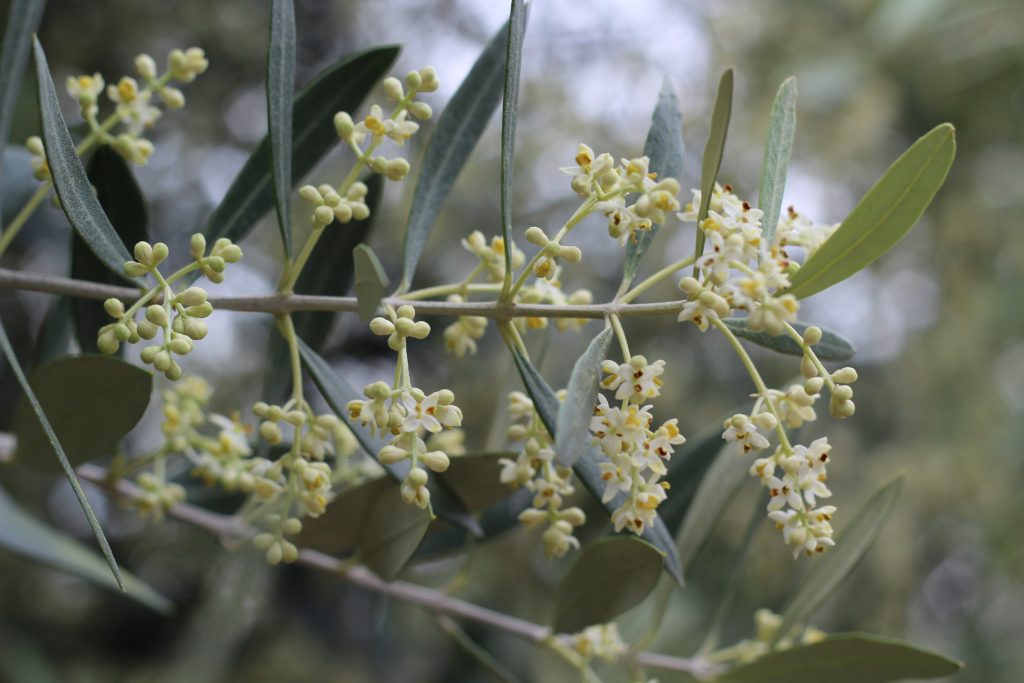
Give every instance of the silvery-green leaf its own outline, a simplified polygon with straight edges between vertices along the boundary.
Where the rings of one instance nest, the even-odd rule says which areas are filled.
[[[295,70],[295,51],[296,35],[294,9],[292,0],[271,0],[270,33],[266,73],[266,88],[271,170],[274,199],[279,227],[286,257],[291,255],[290,204],[292,186],[291,170],[292,158],[292,123]]]
[[[702,159],[701,190],[701,202],[698,210],[695,253],[698,258],[703,253],[705,241],[705,234],[699,227],[708,214],[713,191],[717,178],[723,155],[731,113],[733,90],[733,70],[730,68],[725,71],[720,79],[708,138]],[[693,271],[697,271],[696,263]]]
[[[525,31],[526,11],[524,0],[512,0],[509,20],[502,111],[500,197],[502,235],[505,246],[504,252],[506,278],[512,274],[511,256],[512,252],[512,192],[515,131],[522,58],[522,49]]]
[[[797,80],[792,76],[783,81],[777,93],[771,110],[768,136],[766,141],[759,183],[758,208],[762,210],[763,241],[769,247],[773,242],[780,215],[788,169],[791,157],[796,124]]]
[[[571,467],[585,454],[593,437],[590,432],[590,424],[602,374],[602,362],[605,358],[613,333],[612,328],[606,328],[595,337],[574,365],[567,387],[567,399],[561,404],[558,414],[555,438],[555,449],[558,463]]]
[[[362,562],[385,580],[393,580],[413,555],[427,531],[431,518],[427,511],[416,506],[405,503],[400,495],[398,483],[390,482],[388,486],[374,498],[360,527],[356,542],[356,554]]]
[[[769,349],[788,355],[802,356],[803,352],[799,344],[786,334],[772,335],[762,331],[753,331],[749,329],[745,318],[725,318],[722,322],[737,336]],[[852,357],[856,351],[851,342],[841,335],[824,327],[818,326],[822,331],[821,341],[812,347],[818,358],[825,361],[845,361]],[[802,334],[812,324],[795,321],[792,325],[796,331]]]
[[[359,309],[358,313],[361,321],[366,322],[373,317],[386,291],[389,281],[381,263],[371,247],[365,244],[359,244],[353,252],[355,279],[355,290]]]

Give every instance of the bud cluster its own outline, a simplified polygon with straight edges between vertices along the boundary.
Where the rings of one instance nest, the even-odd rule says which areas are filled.
[[[300,196],[315,207],[314,211],[311,217],[311,223],[314,229],[319,230],[329,225],[336,220],[343,224],[354,220],[364,220],[369,217],[370,211],[365,199],[368,192],[367,186],[361,182],[355,182],[341,195],[342,188],[336,189],[327,184],[323,184],[318,187],[307,185],[300,188]]]

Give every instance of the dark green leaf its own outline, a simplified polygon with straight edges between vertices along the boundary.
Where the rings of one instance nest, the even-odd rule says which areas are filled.
[[[790,355],[802,356],[803,352],[799,344],[786,334],[774,336],[762,331],[755,332],[749,329],[745,318],[726,318],[722,320],[736,336],[777,352]],[[818,326],[822,331],[822,340],[812,348],[819,359],[827,361],[846,361],[854,355],[855,350],[851,342],[834,331]],[[791,324],[801,335],[807,327],[812,325],[808,323],[795,322]]]
[[[857,511],[836,538],[836,547],[815,560],[814,565],[782,611],[782,621],[776,635],[776,642],[787,635],[792,628],[807,621],[845,578],[874,542],[901,487],[902,474],[882,487]]]
[[[104,559],[71,537],[48,526],[19,507],[0,489],[0,519],[4,520],[0,527],[0,547],[31,560],[80,577],[100,586],[117,591],[118,587]],[[168,614],[173,611],[172,603],[134,576],[125,572],[121,577],[125,595],[158,612]]]
[[[733,449],[728,449],[716,458],[703,478],[677,537],[677,541],[681,564],[685,572],[694,557],[710,536],[722,514],[748,476],[749,462]]]
[[[72,298],[60,296],[53,299],[43,320],[37,340],[36,349],[33,359],[33,366],[38,366],[66,355],[68,352],[72,337]]]
[[[336,296],[347,295],[351,289],[354,277],[353,249],[367,238],[376,218],[383,190],[383,177],[374,173],[365,180],[369,192],[364,200],[371,211],[367,219],[325,229],[293,289],[298,293],[313,295]],[[280,404],[287,400],[291,376],[287,344],[275,328],[270,337],[267,368],[265,372],[262,396],[269,404]],[[319,353],[322,349],[338,314],[330,311],[299,311],[291,314],[297,336]]]
[[[788,292],[800,298],[819,292],[849,277],[869,264],[896,244],[917,222],[945,180],[956,153],[955,129],[947,123],[938,126],[918,140],[896,160],[860,201],[839,227],[790,279],[792,284]]]
[[[364,564],[384,579],[389,581],[395,578],[413,555],[423,538],[431,521],[430,514],[424,509],[405,503],[401,497],[398,483],[389,482],[389,486],[374,498],[359,530],[356,545],[356,554]]]
[[[266,81],[268,124],[268,133],[270,144],[270,163],[275,207],[286,257],[291,255],[290,204],[292,185],[292,107],[294,92],[296,27],[292,0],[271,0],[270,32]]]
[[[665,75],[644,146],[644,153],[649,159],[649,171],[656,173],[658,181],[669,177],[679,179],[683,169],[684,146],[682,136],[682,117],[672,81]],[[636,240],[628,243],[624,267],[623,284],[628,287],[636,274],[640,260],[650,245],[658,226],[654,224],[649,230],[639,232]]]
[[[481,136],[501,96],[504,80],[508,28],[504,25],[491,40],[441,114],[431,135],[421,166],[407,222],[404,249],[403,271],[401,289],[406,289],[411,285],[416,267],[428,236],[444,203],[461,171]]]
[[[382,440],[369,435],[364,428],[351,418],[346,408],[347,403],[351,400],[364,398],[360,393],[355,391],[345,380],[332,370],[325,360],[299,338],[299,347],[303,362],[322,395],[334,413],[347,423],[362,447],[368,454],[375,458],[384,444]],[[479,536],[483,533],[479,525],[466,511],[461,503],[442,478],[434,477],[431,481],[431,502],[437,515]],[[396,482],[403,482],[411,466],[407,460],[394,464],[381,465]]]
[[[513,491],[508,495],[477,514],[480,529],[482,533],[474,537],[473,542],[477,543],[495,538],[507,532],[522,527],[518,516],[526,509],[532,507],[533,493],[523,487]],[[434,528],[430,530],[417,552],[417,556],[426,559],[442,556],[455,552],[460,552],[466,549],[468,536],[466,530],[446,524],[435,523]]]
[[[2,222],[5,227],[39,188],[41,182],[35,179],[31,164],[32,154],[23,147],[11,145],[4,148],[0,174],[2,181],[0,188],[0,205],[2,205]]]
[[[729,672],[720,679],[732,683],[775,683],[779,681],[791,683],[882,683],[893,680],[934,678],[952,675],[962,668],[963,664],[942,654],[894,639],[868,634],[851,633],[832,635],[820,642],[771,653],[751,663],[739,667]]]
[[[768,135],[765,146],[759,183],[758,206],[762,211],[763,241],[769,248],[773,242],[780,215],[788,169],[791,157],[796,124],[797,80],[792,76],[783,81],[778,91],[771,110]]]
[[[502,108],[500,199],[502,230],[502,237],[506,246],[504,250],[506,279],[510,277],[512,272],[511,258],[513,241],[512,236],[512,192],[515,131],[522,58],[522,49],[525,31],[526,11],[524,0],[512,0],[508,28],[508,35]]]
[[[697,238],[695,252],[697,258],[704,252],[705,233],[700,229],[700,225],[707,216],[715,183],[718,175],[724,150],[731,113],[733,90],[733,70],[730,68],[725,71],[721,77],[714,107],[709,135],[702,159],[701,190],[701,202],[699,208],[697,222]],[[694,273],[698,272],[695,264]]]
[[[581,552],[559,588],[553,627],[556,632],[575,633],[591,625],[609,622],[640,603],[654,588],[661,574],[663,554],[653,546],[634,537],[619,536],[599,540],[588,545]]]
[[[384,476],[345,490],[329,505],[324,513],[320,517],[303,519],[302,529],[294,540],[300,547],[310,547],[334,555],[348,555],[355,552],[357,538],[375,499],[385,491],[396,485],[392,478]]]
[[[127,249],[132,249],[137,242],[148,240],[147,227],[148,218],[146,204],[139,187],[128,165],[121,156],[107,146],[100,146],[88,162],[87,175],[102,209],[108,217],[113,229]],[[75,299],[72,309],[77,338],[82,352],[98,352],[96,343],[99,328],[114,321],[104,310],[101,300]],[[71,263],[71,277],[106,284],[121,284],[121,278],[110,272],[76,233],[73,237]]]
[[[6,144],[10,130],[14,109],[28,57],[30,42],[38,27],[45,7],[45,0],[10,0],[6,24],[0,49],[0,145]],[[2,172],[7,158],[0,158],[0,183],[5,189],[0,197],[5,205],[8,200],[7,189],[10,177]],[[15,206],[21,206],[22,201]]]
[[[583,457],[591,440],[590,425],[602,375],[602,363],[606,356],[613,333],[612,328],[606,328],[595,337],[574,365],[567,387],[567,397],[562,403],[558,413],[555,437],[557,460],[560,464],[571,466]]]
[[[374,315],[386,291],[389,281],[381,263],[371,247],[365,244],[359,244],[353,252],[355,277],[355,288],[359,310],[358,315],[363,322],[368,322]]]
[[[138,423],[147,408],[152,388],[152,374],[115,358],[95,354],[62,358],[37,368],[31,375],[30,384],[57,437],[65,447],[69,462],[74,466],[110,452],[111,448]],[[53,469],[52,458],[44,457],[48,450],[47,437],[29,406],[21,402],[16,412],[15,421],[18,461],[45,469]]]
[[[483,510],[509,497],[513,492],[508,486],[500,482],[499,477],[501,466],[498,461],[503,458],[513,459],[517,458],[517,453],[509,451],[498,451],[452,456],[448,470],[438,476],[444,479],[469,511],[474,512]]]
[[[540,417],[549,433],[555,433],[560,403],[554,392],[532,364],[515,348],[513,355],[518,370],[528,394],[532,399]],[[602,502],[605,485],[599,466],[599,462],[607,462],[607,459],[599,449],[590,444],[584,455],[573,466],[573,471],[590,494],[601,506],[610,517],[612,513],[623,501],[625,494],[621,492],[614,498],[606,503]],[[664,556],[664,567],[677,582],[682,583],[682,572],[674,542],[659,515],[653,524],[645,529],[642,537],[657,548]]]
[[[49,448],[55,453],[85,515],[107,563],[119,587],[126,590],[115,559],[100,525],[80,485],[73,469],[53,429],[20,366],[2,323],[0,321],[0,349],[6,358],[11,369],[19,383],[26,398],[30,403],[49,441]]]
[[[399,52],[397,46],[372,49],[343,58],[320,74],[297,94],[293,108],[291,169],[293,183],[302,179],[337,143],[337,134],[333,125],[333,115],[338,111],[355,112],[371,89],[392,65]],[[255,223],[274,206],[273,182],[270,169],[270,144],[265,136],[236,177],[221,203],[210,217],[203,231],[209,240],[226,237],[238,242],[248,235]]]
[[[44,145],[56,192],[60,200],[62,208],[72,226],[93,252],[112,273],[123,275],[123,264],[131,258],[109,221],[91,187],[64,120],[41,44],[36,38],[34,44],[38,93]]]

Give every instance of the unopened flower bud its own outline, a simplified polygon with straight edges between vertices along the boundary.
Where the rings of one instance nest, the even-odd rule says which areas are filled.
[[[439,86],[439,80],[437,77],[434,67],[428,66],[420,69],[419,74],[421,81],[418,90],[422,92],[435,92]]]
[[[281,430],[276,422],[265,421],[260,424],[259,431],[260,437],[270,445],[278,445],[283,439],[283,435]]]
[[[692,276],[688,276],[681,279],[679,283],[680,289],[691,295],[695,295],[702,291],[702,287],[698,281]]]
[[[526,229],[525,235],[528,242],[542,247],[547,245],[549,241],[548,237],[540,227],[532,226]]]
[[[179,364],[172,359],[170,367],[165,372],[165,377],[169,380],[174,381],[179,380],[183,373],[183,370]]]
[[[207,335],[208,331],[207,325],[203,321],[190,318],[184,323],[183,333],[194,340],[202,340]]]
[[[413,467],[409,472],[407,476],[406,481],[413,486],[417,487],[425,485],[428,479],[427,472],[421,468],[417,467]]]
[[[812,360],[808,357],[804,356],[801,361],[801,373],[804,378],[812,378],[818,376],[818,369]]]
[[[199,233],[195,233],[191,238],[190,243],[190,253],[195,259],[199,259],[205,254],[206,248],[206,241],[205,236]]]
[[[406,76],[406,83],[412,91],[418,90],[422,82],[422,79],[418,71],[410,71]]]
[[[172,360],[171,356],[166,350],[160,349],[155,355],[153,359],[153,366],[159,371],[164,372],[170,369]]]
[[[428,120],[432,115],[432,108],[426,103],[418,101],[413,101],[408,105],[408,109],[412,116],[420,120]]]
[[[353,120],[347,112],[338,112],[333,119],[334,126],[339,137],[346,142],[350,141],[355,130],[355,125]]]
[[[858,378],[857,371],[852,367],[845,367],[838,370],[832,374],[832,379],[836,382],[842,384],[851,384],[856,382]]]
[[[113,328],[113,333],[116,339],[122,342],[126,341],[130,338],[131,334],[130,328],[125,323],[116,323]]]
[[[156,266],[162,263],[167,257],[169,253],[169,248],[165,243],[159,242],[152,246],[152,258],[151,265]]]
[[[193,348],[193,344],[189,338],[178,334],[169,344],[169,347],[172,352],[178,355],[185,355],[191,352]]]
[[[316,228],[322,228],[330,224],[335,219],[335,213],[329,206],[324,205],[322,206],[318,206],[314,211],[312,218],[312,225]]]
[[[449,468],[450,461],[447,455],[441,451],[432,451],[424,453],[420,456],[420,460],[430,469],[436,472],[444,472]]]
[[[583,525],[586,519],[585,514],[579,507],[572,507],[559,511],[558,516],[560,520],[564,520],[574,527]]]
[[[816,376],[806,380],[803,386],[805,393],[812,396],[819,394],[824,384],[824,380],[820,377]]]
[[[579,263],[582,257],[582,252],[578,247],[572,246],[563,246],[565,247],[560,247],[558,253],[561,258],[570,263]]]
[[[306,420],[306,416],[304,412],[297,410],[292,410],[285,413],[284,418],[286,422],[296,427],[303,425]]]
[[[395,332],[396,328],[392,322],[382,317],[376,317],[371,320],[369,325],[370,329],[374,334],[382,336],[390,335]]]
[[[156,71],[157,67],[154,59],[150,56],[144,53],[138,55],[134,61],[136,69],[140,76],[148,82],[156,77]]]
[[[167,322],[167,317],[166,310],[163,305],[158,304],[154,304],[147,307],[145,313],[146,320],[147,320],[158,327],[164,327]]]
[[[753,422],[759,427],[766,430],[771,430],[775,428],[777,424],[777,420],[774,414],[767,412],[762,412],[756,414],[753,418]]]
[[[803,339],[805,343],[812,346],[820,342],[822,338],[822,331],[819,327],[811,325],[803,331]]]
[[[125,309],[123,302],[121,300],[114,298],[110,298],[104,301],[104,308],[108,315],[114,318],[119,318],[124,315]]]
[[[167,86],[158,91],[161,98],[168,108],[173,110],[183,108],[185,104],[185,99],[182,91],[176,88]]]
[[[400,157],[387,161],[383,171],[383,173],[389,180],[396,181],[402,180],[410,171],[410,165],[408,161],[403,158]]]
[[[101,353],[109,355],[116,353],[119,347],[119,342],[111,329],[107,331],[99,334],[97,340],[97,346]]]
[[[831,391],[831,395],[836,399],[840,401],[846,401],[852,398],[853,394],[852,388],[846,385],[836,385]]]
[[[150,340],[155,337],[160,328],[159,326],[155,325],[147,320],[143,319],[137,323],[136,330],[139,337],[144,340]]]
[[[135,246],[133,251],[135,260],[147,266],[151,264],[153,253],[153,247],[148,242],[140,241]]]
[[[407,318],[411,319],[415,317],[415,309],[413,305],[408,304],[404,304],[398,308],[396,312],[397,317],[402,318]]]
[[[395,101],[401,100],[404,96],[404,90],[401,81],[394,77],[386,77],[382,83],[386,96]]]

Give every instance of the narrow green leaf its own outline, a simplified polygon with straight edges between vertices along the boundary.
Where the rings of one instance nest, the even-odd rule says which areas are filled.
[[[40,186],[40,181],[35,179],[31,163],[32,155],[25,147],[10,145],[3,149],[3,157],[0,166],[0,176],[2,180],[0,187],[0,206],[2,206],[2,223],[5,227],[27,202]]]
[[[389,486],[375,497],[361,525],[356,544],[356,553],[363,563],[385,580],[393,580],[412,557],[423,538],[431,521],[430,514],[424,509],[405,503],[401,497],[398,483],[389,482]]]
[[[109,221],[91,187],[64,120],[41,44],[35,38],[34,45],[38,94],[44,145],[56,192],[63,210],[72,226],[93,252],[113,274],[123,275],[123,264],[131,258]]]
[[[69,462],[74,466],[108,453],[116,443],[139,422],[149,403],[153,380],[151,373],[113,357],[97,355],[85,355],[61,358],[38,368],[31,375],[30,384],[39,404],[46,413],[53,430],[65,448]],[[15,429],[18,439],[17,453],[19,461],[46,469],[53,469],[52,459],[42,457],[47,450],[48,436],[32,412],[33,407],[20,402],[15,415]]]
[[[293,289],[302,294],[332,296],[344,296],[350,292],[354,278],[354,265],[353,250],[368,237],[374,225],[383,192],[383,176],[373,173],[365,181],[369,191],[364,199],[370,211],[368,218],[361,221],[353,220],[341,229],[327,229],[321,237]],[[264,375],[262,396],[269,404],[280,404],[287,400],[291,378],[287,343],[274,327],[270,338],[267,367]],[[317,352],[322,351],[338,313],[327,311],[300,311],[292,313],[296,335]]]
[[[895,639],[868,634],[851,633],[832,635],[819,642],[771,653],[749,664],[743,665],[725,674],[720,680],[732,683],[775,683],[779,681],[791,683],[882,683],[895,680],[935,678],[952,675],[963,667],[962,663],[939,653]]]
[[[300,339],[299,348],[303,363],[323,397],[334,413],[347,423],[364,450],[375,459],[384,444],[382,440],[367,434],[365,429],[350,417],[345,405],[351,400],[364,398],[330,367],[325,360]],[[478,536],[483,535],[480,526],[469,514],[441,477],[433,477],[430,483],[432,504],[438,516]],[[403,482],[410,468],[408,460],[393,464],[381,464],[395,481]]]
[[[695,254],[699,257],[703,253],[705,241],[704,233],[699,226],[707,216],[714,187],[722,160],[731,113],[733,90],[733,69],[725,70],[720,80],[708,138],[702,159],[701,190],[701,201],[698,212]],[[698,265],[694,264],[694,274],[696,275]]]
[[[6,24],[0,49],[0,145],[6,144],[9,135],[13,114],[29,52],[30,40],[38,28],[45,6],[45,0],[12,0],[9,5]],[[6,189],[0,198],[6,204],[6,190],[9,180],[3,171],[6,158],[0,158],[0,184]]]
[[[555,433],[557,429],[557,419],[560,403],[554,392],[532,364],[516,349],[512,354],[525,388],[532,399],[540,417],[549,433]],[[626,495],[621,492],[609,502],[602,502],[605,485],[598,463],[608,461],[602,452],[591,444],[585,453],[573,466],[573,471],[588,492],[601,506],[610,517],[613,511],[619,507]],[[673,540],[660,516],[656,516],[654,524],[645,528],[642,538],[656,547],[664,556],[664,567],[677,582],[682,583],[682,570]]]
[[[381,47],[362,52],[343,58],[322,72],[295,96],[292,118],[292,141],[291,176],[293,183],[302,179],[335,145],[338,137],[333,125],[333,115],[338,111],[355,112],[377,82],[389,69],[398,55],[399,47]],[[209,241],[223,236],[238,242],[247,236],[254,226],[274,205],[273,181],[271,176],[270,143],[265,136],[237,176],[220,204],[210,217],[203,231]]]
[[[668,497],[659,507],[659,512],[669,530],[674,534],[678,533],[685,517],[691,507],[697,491],[707,472],[723,450],[725,443],[721,438],[722,430],[715,424],[711,428],[687,439],[685,443],[677,447],[668,466],[668,473],[664,479],[671,485]],[[736,414],[734,410],[729,415]]]
[[[954,127],[946,122],[936,127],[919,139],[896,160],[860,201],[839,227],[790,279],[792,285],[788,292],[800,298],[817,293],[849,277],[869,264],[896,244],[917,222],[944,182],[955,156],[956,148]]]
[[[591,625],[609,622],[640,603],[654,588],[661,574],[663,554],[652,545],[634,537],[619,536],[597,540],[585,547],[560,585],[557,595],[556,609],[553,627],[557,633],[575,633]]]
[[[358,305],[358,314],[361,321],[366,322],[373,317],[388,287],[389,281],[383,267],[375,253],[369,245],[359,244],[353,252],[355,277],[355,289]]]
[[[438,476],[444,479],[469,511],[474,512],[484,510],[512,495],[514,491],[498,480],[501,468],[498,460],[506,458],[515,460],[517,452],[507,451],[466,454],[452,457],[448,470]]]
[[[474,65],[439,117],[429,140],[421,166],[406,226],[401,291],[411,286],[417,264],[434,223],[457,178],[480,138],[500,99],[504,84],[505,60],[509,30],[506,24],[497,32],[477,59]]]
[[[762,210],[763,239],[766,246],[772,246],[781,210],[787,174],[792,152],[796,123],[797,79],[792,76],[783,81],[778,91],[771,110],[768,135],[765,146],[759,183],[758,208]]]
[[[47,310],[38,334],[35,353],[33,360],[33,367],[39,366],[66,355],[68,352],[73,334],[72,327],[72,301],[71,297],[59,296],[54,298]],[[53,461],[47,457],[48,463]]]
[[[0,527],[0,547],[31,560],[85,579],[97,585],[117,591],[119,586],[103,558],[73,538],[52,528],[23,510],[4,492],[0,489],[0,519],[4,520]],[[160,613],[169,615],[173,610],[173,604],[129,572],[121,575],[124,595]]]
[[[684,146],[682,136],[682,117],[672,81],[665,75],[644,145],[644,153],[649,159],[649,170],[657,174],[658,180],[670,177],[679,179],[683,169]],[[623,283],[627,288],[636,274],[640,260],[648,248],[658,228],[656,224],[648,230],[639,232],[637,239],[628,243],[624,267]]]
[[[508,35],[502,108],[500,199],[502,230],[502,235],[506,248],[504,249],[506,278],[512,272],[511,258],[512,250],[512,192],[515,131],[522,58],[522,49],[525,31],[526,11],[524,0],[512,0],[508,28]]]
[[[290,203],[292,187],[292,107],[294,92],[296,27],[292,0],[271,0],[270,31],[266,73],[266,86],[271,175],[273,184],[273,193],[279,227],[286,257],[291,256],[291,244]]]
[[[902,474],[882,487],[853,515],[836,539],[836,547],[815,560],[813,567],[790,598],[781,615],[782,621],[776,635],[775,642],[783,638],[798,624],[804,624],[845,578],[874,542],[901,487],[902,479]]]
[[[60,462],[63,470],[83,510],[117,584],[123,592],[125,587],[115,559],[100,525],[84,493],[57,437],[19,364],[2,323],[0,321],[0,348],[7,360],[9,365],[47,436],[51,448]]]
[[[799,356],[803,355],[802,349],[792,338],[785,334],[774,336],[762,331],[753,331],[749,329],[745,318],[726,318],[722,320],[736,336],[777,352],[785,354]],[[841,335],[824,327],[818,326],[822,331],[822,340],[812,347],[819,359],[829,361],[845,361],[852,357],[855,352],[852,342]],[[791,324],[801,335],[811,323],[795,322]]]
[[[555,436],[557,460],[561,465],[572,466],[587,452],[592,436],[590,432],[590,424],[602,374],[602,363],[606,356],[613,332],[610,328],[606,328],[595,337],[574,365],[567,387],[567,398],[562,403],[558,412]]]
[[[716,458],[703,478],[677,537],[678,552],[684,573],[697,553],[710,536],[728,504],[734,500],[737,492],[748,476],[749,462],[732,449],[728,449]]]
[[[87,165],[87,175],[102,209],[108,217],[115,232],[128,251],[138,242],[148,240],[147,226],[148,216],[145,199],[126,161],[108,146],[101,146],[93,154]],[[96,343],[99,328],[114,321],[104,310],[102,300],[75,299],[72,308],[73,319],[79,345],[83,352],[98,352]],[[122,278],[114,275],[95,255],[77,233],[73,235],[71,262],[71,277],[106,284],[121,284]]]

